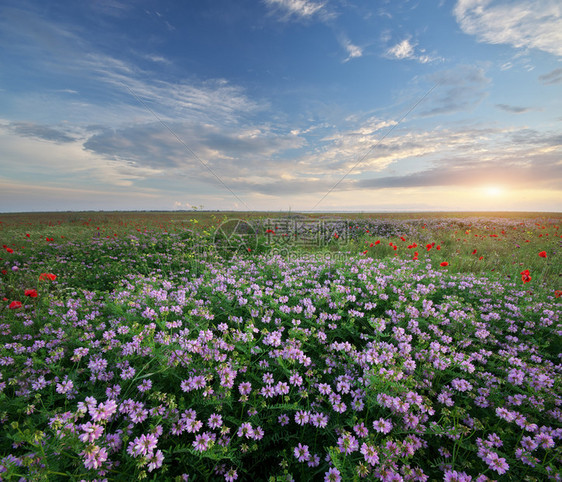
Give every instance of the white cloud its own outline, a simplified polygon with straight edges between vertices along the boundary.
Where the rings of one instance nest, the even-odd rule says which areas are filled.
[[[142,70],[131,61],[104,54],[87,39],[76,34],[71,27],[50,22],[32,11],[21,11],[17,9],[6,9],[0,16],[0,40],[13,39],[13,56],[20,56],[33,64],[38,76],[55,72],[66,77],[67,82],[76,85],[97,82],[104,83],[103,95],[95,99],[92,106],[84,87],[80,101],[84,108],[80,109],[75,99],[62,100],[56,97],[56,105],[61,106],[60,102],[67,102],[64,109],[65,115],[76,111],[86,112],[87,123],[101,122],[92,118],[92,110],[106,108],[106,112],[100,114],[100,119],[108,119],[119,117],[121,121],[125,119],[154,118],[142,103],[136,99],[135,94],[164,119],[182,118],[187,120],[196,119],[201,122],[220,123],[236,123],[241,115],[266,107],[248,98],[243,89],[222,79],[210,79],[205,81],[179,82],[169,82],[157,80],[151,71]],[[38,113],[43,105],[47,111],[55,112],[42,88],[31,110]],[[152,54],[143,56],[157,63],[166,63],[167,59]],[[16,97],[15,103],[22,104],[26,97],[33,97],[29,92]],[[64,89],[68,93],[77,91],[72,89]],[[119,4],[108,0],[107,5]],[[45,118],[47,114],[37,116]]]
[[[387,50],[387,55],[393,58],[402,59],[413,58],[414,52],[414,47],[410,43],[408,39],[406,39],[392,47]]]
[[[385,56],[392,59],[405,60],[403,59],[414,60],[423,64],[439,60],[443,60],[439,57],[435,57],[425,54],[425,50],[421,49],[416,53],[416,44],[412,44],[409,39],[405,39],[385,51]]]
[[[345,33],[341,32],[338,36],[338,41],[340,45],[347,53],[347,57],[343,61],[344,63],[354,58],[358,58],[363,56],[363,48],[353,44],[349,39]]]
[[[176,122],[167,125],[171,130],[156,122],[130,125],[119,129],[106,129],[92,136],[84,142],[84,149],[102,157],[117,161],[122,165],[136,169],[143,166],[156,171],[172,171],[181,174],[196,176],[207,171],[202,164],[207,165],[222,178],[251,174],[261,170],[276,177],[276,170],[282,167],[283,161],[275,161],[283,151],[301,148],[304,144],[303,138],[291,134],[283,135],[253,126],[227,128],[196,123]]]
[[[325,3],[318,3],[308,0],[265,0],[265,3],[272,8],[285,12],[284,19],[289,19],[290,17],[305,18],[310,18],[316,15],[317,16],[325,17],[329,15],[325,8]]]
[[[172,63],[167,59],[161,56],[152,54],[149,54],[144,56],[146,59],[156,63],[168,64],[168,65]]]
[[[26,124],[22,133],[20,125],[9,124],[0,120],[0,171],[28,180],[41,180],[48,184],[53,182],[89,186],[131,186],[137,181],[157,176],[163,173],[162,168],[124,162],[120,162],[114,158],[100,154],[84,148],[85,137],[76,129],[67,133],[59,129],[52,129],[40,125]],[[69,137],[61,142],[60,137]]]
[[[507,44],[517,48],[535,48],[562,57],[562,8],[560,2],[556,0],[541,0],[493,2],[489,0],[459,0],[454,9],[454,15],[461,28],[465,33],[476,36],[478,41],[494,44]]]
[[[350,60],[350,59],[357,58],[361,57],[363,54],[363,50],[358,46],[354,45],[347,39],[342,37],[341,41],[342,45],[345,49],[348,54],[348,56],[345,60],[344,62],[346,62]]]

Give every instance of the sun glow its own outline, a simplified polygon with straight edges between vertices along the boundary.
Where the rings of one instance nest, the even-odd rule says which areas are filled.
[[[504,193],[504,189],[500,186],[494,185],[489,185],[483,187],[484,192],[489,196],[496,197],[501,195]]]

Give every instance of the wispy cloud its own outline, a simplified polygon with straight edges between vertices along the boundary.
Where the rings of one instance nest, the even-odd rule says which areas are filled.
[[[266,5],[275,11],[279,12],[284,20],[288,20],[292,18],[301,19],[308,19],[314,17],[318,17],[322,19],[326,19],[333,16],[326,8],[325,3],[320,3],[308,0],[265,0]]]
[[[57,129],[49,126],[36,124],[29,122],[12,122],[7,125],[7,127],[20,136],[41,139],[58,143],[74,142],[77,139],[62,130]]]
[[[475,186],[487,183],[504,183],[515,188],[523,188],[531,186],[556,189],[562,181],[562,166],[559,161],[562,145],[562,136],[555,134],[543,134],[521,130],[516,130],[510,133],[503,131],[478,131],[466,130],[455,133],[448,131],[433,134],[436,140],[441,144],[427,168],[400,175],[385,175],[357,181],[356,187],[366,187],[375,189],[399,187],[456,186]],[[451,142],[456,137],[460,141],[456,144]]]
[[[534,109],[527,107],[515,106],[504,104],[496,104],[496,107],[507,112],[518,114],[527,112]]]
[[[427,187],[432,186],[475,186],[497,182],[511,184],[515,187],[540,187],[556,189],[562,182],[562,166],[559,161],[562,150],[562,137],[555,133],[543,133],[526,129],[463,128],[405,132],[378,141],[390,123],[371,119],[355,129],[325,138],[326,150],[304,155],[294,167],[294,174],[299,182],[281,178],[275,188],[271,188],[270,183],[248,182],[238,179],[234,185],[238,189],[248,189],[266,193],[272,189],[276,192],[284,189],[293,193],[309,193],[326,191],[354,166],[352,174],[338,186],[338,190]],[[400,175],[393,173],[404,171],[403,164],[419,166],[417,170]],[[366,159],[357,166],[357,159],[366,154],[373,145],[377,145]]]
[[[435,61],[442,60],[441,58],[428,55],[422,50],[417,51],[416,46],[418,44],[412,44],[409,39],[404,39],[386,50],[385,55],[387,58],[401,60],[407,59],[408,60],[414,60],[423,63],[427,63]]]
[[[121,17],[131,10],[132,6],[130,3],[116,0],[97,0],[93,2],[90,2],[89,6],[95,11],[100,12],[108,16]]]
[[[173,169],[184,174],[196,175],[200,172],[204,174],[203,166],[185,147],[178,139],[187,145],[202,160],[222,176],[230,178],[242,175],[250,175],[258,170],[263,171],[267,177],[277,175],[277,166],[282,169],[283,160],[274,161],[284,150],[301,148],[304,142],[302,138],[291,134],[281,135],[255,127],[238,128],[234,127],[229,128],[196,123],[178,122],[166,124],[172,129],[173,134],[165,127],[157,122],[153,122],[124,127],[120,129],[107,129],[92,136],[84,143],[84,148],[100,156],[119,161],[131,167],[148,167],[152,169]]]
[[[88,84],[88,88],[79,89],[96,93],[95,100],[82,96],[80,100],[88,109],[91,101],[99,107],[105,105],[114,113],[106,113],[108,119],[114,118],[119,109],[126,113],[121,118],[131,115],[131,110],[135,110],[135,117],[154,118],[146,108],[135,99],[134,93],[160,115],[168,119],[173,119],[179,116],[187,120],[197,118],[200,122],[234,124],[241,116],[267,107],[249,98],[245,93],[244,89],[223,79],[211,79],[173,82],[160,80],[151,71],[145,71],[130,61],[103,53],[69,26],[47,21],[33,11],[24,11],[13,8],[5,8],[0,16],[0,39],[13,42],[12,54],[24,57],[38,77],[48,77],[52,72],[64,73],[70,85]],[[165,58],[152,56],[151,60],[155,62],[166,62]],[[121,4],[109,1],[106,6]],[[75,89],[64,89],[68,92],[75,92]],[[27,24],[33,28],[23,28]],[[76,111],[76,103],[71,110]]]
[[[539,80],[543,83],[549,85],[547,84],[551,84],[562,83],[562,68],[558,68],[546,74],[539,76]]]
[[[22,135],[6,125],[0,125],[0,172],[17,174],[30,182],[34,181],[46,185],[60,185],[65,183],[75,186],[104,187],[109,186],[130,186],[136,181],[157,174],[149,168],[129,169],[126,163],[121,163],[84,149],[84,139],[78,138],[72,141],[62,142],[52,139],[43,137]],[[25,136],[25,142],[21,141]],[[34,133],[38,130],[36,126]]]
[[[519,115],[537,109],[540,101],[550,116],[552,108],[537,96],[500,96],[481,106],[484,117],[466,116],[492,92],[490,74],[482,63],[456,66],[427,75],[427,63],[441,60],[419,46],[416,36],[391,32],[381,40],[380,34],[358,29],[348,37],[344,31],[356,17],[336,16],[332,0],[263,0],[275,20],[301,22],[314,28],[278,28],[276,33],[312,35],[322,31],[328,41],[329,68],[342,69],[328,76],[329,91],[308,79],[316,93],[305,99],[301,82],[276,82],[272,89],[252,89],[257,77],[204,78],[182,69],[171,51],[159,50],[161,44],[151,41],[142,50],[109,48],[107,39],[98,42],[86,33],[87,24],[59,23],[40,14],[40,7],[25,9],[14,0],[9,8],[0,7],[0,41],[12,47],[2,57],[21,59],[13,65],[30,81],[2,96],[10,99],[0,124],[0,189],[5,197],[5,186],[25,179],[26,186],[45,186],[40,191],[45,198],[76,199],[81,190],[90,188],[89,206],[113,188],[130,194],[116,195],[112,200],[126,209],[141,190],[149,200],[168,197],[183,204],[207,198],[212,207],[232,195],[206,170],[199,158],[244,199],[274,199],[279,203],[288,194],[311,200],[310,207],[348,172],[349,176],[339,184],[333,199],[357,198],[352,189],[376,196],[376,189],[474,185],[485,178],[508,180],[521,187],[528,181],[540,188],[562,186],[561,166],[562,139],[555,129],[546,135],[547,121],[535,130],[506,127],[506,123],[520,121],[497,110]],[[383,53],[372,64],[406,72],[390,88],[419,83],[420,88],[439,83],[400,127],[395,110],[403,109],[415,94],[404,89],[391,107],[385,104],[389,97],[384,90],[363,101],[344,96],[350,73],[363,64],[370,44],[374,35]],[[483,27],[497,12],[492,1],[463,1],[464,17]],[[108,11],[100,17],[108,23],[118,15],[135,15],[121,2],[107,1],[99,5]],[[562,68],[544,67],[538,80],[546,85],[562,83]],[[384,58],[409,62],[407,69]],[[496,77],[494,93],[501,90],[500,79]],[[530,58],[530,51],[509,60]],[[374,84],[357,86],[374,91]],[[234,75],[228,67],[220,75]],[[474,35],[485,38],[477,28]]]
[[[387,50],[386,53],[388,57],[399,59],[405,59],[412,58],[414,54],[414,49],[413,45],[411,45],[409,40],[405,39]]]
[[[558,1],[552,0],[508,1],[472,0],[459,0],[454,9],[454,15],[461,28],[465,33],[476,36],[479,41],[494,44],[507,44],[517,48],[535,48],[562,57],[562,10]]]
[[[162,56],[152,54],[148,54],[143,57],[150,61],[156,63],[160,63],[168,65],[172,64],[171,63],[170,61]]]
[[[539,167],[535,164],[520,165],[512,160],[501,160],[491,163],[470,163],[470,161],[464,166],[446,164],[433,167],[426,170],[399,176],[388,176],[358,181],[354,187],[378,189],[403,187],[401,188],[440,186],[479,186],[487,183],[498,184],[506,184],[513,188],[537,187],[550,188],[557,188],[562,178],[562,168],[559,163],[551,161],[539,162]]]
[[[315,19],[326,24],[333,30],[340,33],[336,35],[339,43],[345,51],[347,55],[343,61],[344,63],[348,62],[352,59],[358,58],[363,56],[363,48],[352,43],[345,33],[332,22],[338,16],[329,6],[327,2],[317,2],[309,0],[263,0],[271,11],[277,14],[282,21],[296,20],[298,21]]]
[[[243,88],[222,79],[210,79],[172,82],[161,80],[129,61],[103,53],[88,42],[65,27],[44,20],[32,12],[26,12],[36,26],[31,33],[27,29],[13,30],[14,37],[22,41],[15,49],[27,49],[22,54],[41,72],[65,72],[70,84],[94,86],[95,98],[60,99],[60,91],[51,101],[45,91],[18,96],[17,103],[23,107],[27,99],[38,117],[49,118],[53,123],[49,125],[32,122],[1,122],[0,167],[28,158],[24,168],[32,179],[33,172],[46,171],[51,173],[41,181],[48,183],[64,178],[77,186],[91,179],[102,184],[130,187],[142,181],[157,182],[165,175],[184,180],[178,189],[185,189],[186,184],[217,184],[215,180],[184,146],[183,142],[225,179],[249,178],[260,170],[264,171],[263,182],[274,182],[286,168],[281,161],[278,167],[273,160],[286,150],[302,148],[304,140],[301,136],[270,131],[262,125],[257,127],[252,115],[267,108],[267,104],[250,99]],[[42,31],[52,39],[48,55],[33,57],[30,52],[42,52],[43,37],[37,31]],[[57,125],[70,117],[77,134]],[[57,104],[57,114],[49,114],[52,102]],[[52,115],[66,116],[53,121]],[[19,19],[20,11],[10,12]],[[151,61],[160,62],[164,60],[152,57]]]
[[[348,55],[344,61],[347,62],[352,59],[362,57],[363,53],[363,49],[360,47],[351,43],[349,39],[343,35],[340,35],[339,40],[340,43],[347,53]]]
[[[460,111],[470,111],[484,99],[488,95],[487,88],[491,80],[486,77],[484,69],[479,67],[467,65],[461,65],[456,68],[438,72],[427,77],[434,83],[439,83],[439,88],[435,90],[431,97],[421,105],[432,105],[422,110],[421,115],[427,116],[441,114],[447,114]]]
[[[54,92],[63,93],[72,94],[76,94],[80,93],[76,90],[72,89],[55,89]]]

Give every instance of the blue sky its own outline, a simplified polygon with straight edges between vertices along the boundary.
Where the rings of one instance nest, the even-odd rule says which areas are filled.
[[[425,1],[323,0],[89,1],[1,1],[0,10],[0,212],[64,210],[164,210],[200,208],[229,210],[408,211],[486,210],[561,211],[562,201],[562,7],[558,1],[489,0]]]

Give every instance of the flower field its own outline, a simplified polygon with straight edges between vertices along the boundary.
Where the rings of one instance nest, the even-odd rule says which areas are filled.
[[[562,480],[562,319],[562,234],[559,217],[473,216],[393,217],[359,216],[335,226],[319,246],[302,246],[289,239],[280,244],[270,240],[287,234],[268,226],[256,215],[243,218],[258,230],[251,247],[225,254],[217,251],[217,231],[226,219],[201,213],[0,215],[0,480],[147,480],[350,481],[354,480],[415,481]],[[232,249],[237,241],[248,243],[242,234],[228,239]]]

